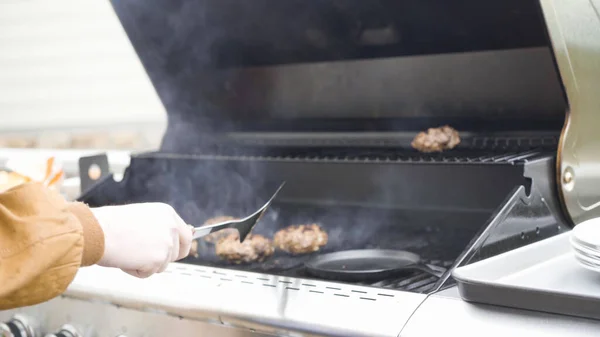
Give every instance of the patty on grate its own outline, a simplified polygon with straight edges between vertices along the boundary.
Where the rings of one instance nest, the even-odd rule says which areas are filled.
[[[261,235],[253,234],[249,234],[243,242],[240,242],[238,236],[232,235],[223,238],[216,244],[215,249],[216,255],[222,259],[236,264],[256,262],[261,262],[274,253],[274,248],[270,240]]]
[[[452,149],[458,145],[461,140],[458,132],[448,125],[436,128],[430,128],[425,132],[421,132],[415,136],[411,144],[412,147],[421,152],[439,152]]]
[[[277,248],[293,255],[310,253],[318,251],[322,247],[326,245],[328,241],[328,235],[321,227],[316,224],[304,224],[302,225],[292,225],[276,232],[274,238],[274,243]]]

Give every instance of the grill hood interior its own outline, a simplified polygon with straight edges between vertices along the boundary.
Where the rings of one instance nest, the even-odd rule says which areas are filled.
[[[307,132],[348,132],[352,133],[413,132],[448,122],[459,130],[479,133],[544,130],[559,133],[564,122],[567,103],[555,62],[542,11],[537,0],[476,1],[410,0],[277,1],[255,0],[242,2],[233,0],[112,0],[112,5],[135,49],[169,115],[169,126],[164,145],[180,152],[190,152],[204,135],[232,133]]]

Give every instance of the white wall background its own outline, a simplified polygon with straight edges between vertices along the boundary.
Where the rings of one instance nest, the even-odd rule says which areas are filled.
[[[145,122],[161,124],[167,123],[164,110],[112,8],[107,0],[0,0],[0,131],[97,126],[119,125]]]

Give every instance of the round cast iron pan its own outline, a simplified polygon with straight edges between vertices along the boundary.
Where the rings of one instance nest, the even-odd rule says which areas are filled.
[[[376,281],[402,275],[417,270],[430,274],[437,277],[441,277],[440,273],[423,264],[419,255],[406,251],[371,249],[365,249],[363,250],[353,250],[341,251],[320,255],[305,262],[306,271],[314,276],[337,281],[356,282]]]

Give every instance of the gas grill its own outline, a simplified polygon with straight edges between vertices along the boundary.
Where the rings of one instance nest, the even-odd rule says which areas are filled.
[[[80,272],[62,305],[74,308],[94,297],[122,307],[229,326],[232,337],[242,328],[244,335],[396,336],[427,296],[453,286],[452,269],[557,235],[592,213],[574,206],[571,166],[564,166],[566,136],[563,130],[569,107],[546,23],[553,7],[547,0],[544,14],[538,0],[476,1],[289,1],[283,2],[218,0],[171,1],[148,0],[111,2],[168,113],[170,121],[159,151],[133,155],[121,181],[115,181],[107,168],[100,179],[84,189],[79,200],[94,206],[156,201],[171,204],[188,224],[198,225],[218,215],[242,216],[262,205],[282,180],[287,184],[253,232],[270,237],[278,230],[293,224],[318,223],[329,233],[329,242],[319,251],[309,255],[291,256],[279,251],[262,263],[233,265],[216,257],[213,246],[200,240],[197,257],[190,256],[148,280],[135,280],[111,270],[90,267]],[[430,268],[440,272],[439,278],[417,271],[371,282],[321,279],[308,273],[303,263],[320,254],[353,249],[381,249],[404,250],[419,254]],[[420,153],[409,145],[419,131],[448,124],[460,131],[461,143],[452,150],[436,153]],[[80,166],[83,183],[90,164],[106,167],[100,156],[85,158]]]
[[[83,194],[80,199],[92,206],[155,201],[170,203],[189,224],[199,225],[209,218],[220,215],[243,216],[261,204],[277,184],[287,180],[286,186],[255,232],[272,238],[276,231],[292,224],[319,223],[329,234],[329,243],[316,254],[354,249],[391,249],[415,252],[440,271],[449,271],[491,221],[495,211],[522,185],[528,194],[555,177],[552,170],[566,106],[537,1],[511,1],[488,8],[475,1],[453,5],[446,23],[437,15],[425,15],[425,8],[439,2],[427,1],[414,7],[409,18],[399,2],[377,1],[367,5],[359,1],[310,4],[295,2],[284,5],[258,0],[250,6],[233,1],[203,1],[181,2],[152,1],[141,3],[112,3],[169,114],[169,125],[160,151],[135,155],[121,182],[106,178]],[[280,252],[263,262],[235,266],[216,258],[213,245],[198,241],[199,258],[188,257],[181,263],[306,278],[303,263],[315,255],[293,256]],[[461,131],[460,146],[442,153],[419,153],[409,143],[419,130],[449,124]],[[372,286],[427,293],[449,286],[447,274],[439,280],[418,272],[396,280],[380,280]],[[544,221],[542,227],[533,220],[534,228],[520,227],[517,233],[509,233],[495,245],[511,249],[561,232],[556,221]],[[547,168],[534,184],[524,171],[541,160]],[[294,7],[298,12],[296,23],[278,27]],[[556,190],[546,189],[540,199],[556,200]],[[165,19],[172,15],[179,17],[177,25]],[[461,29],[443,30],[461,21]],[[459,10],[482,10],[476,15]],[[440,30],[422,30],[436,25]]]

